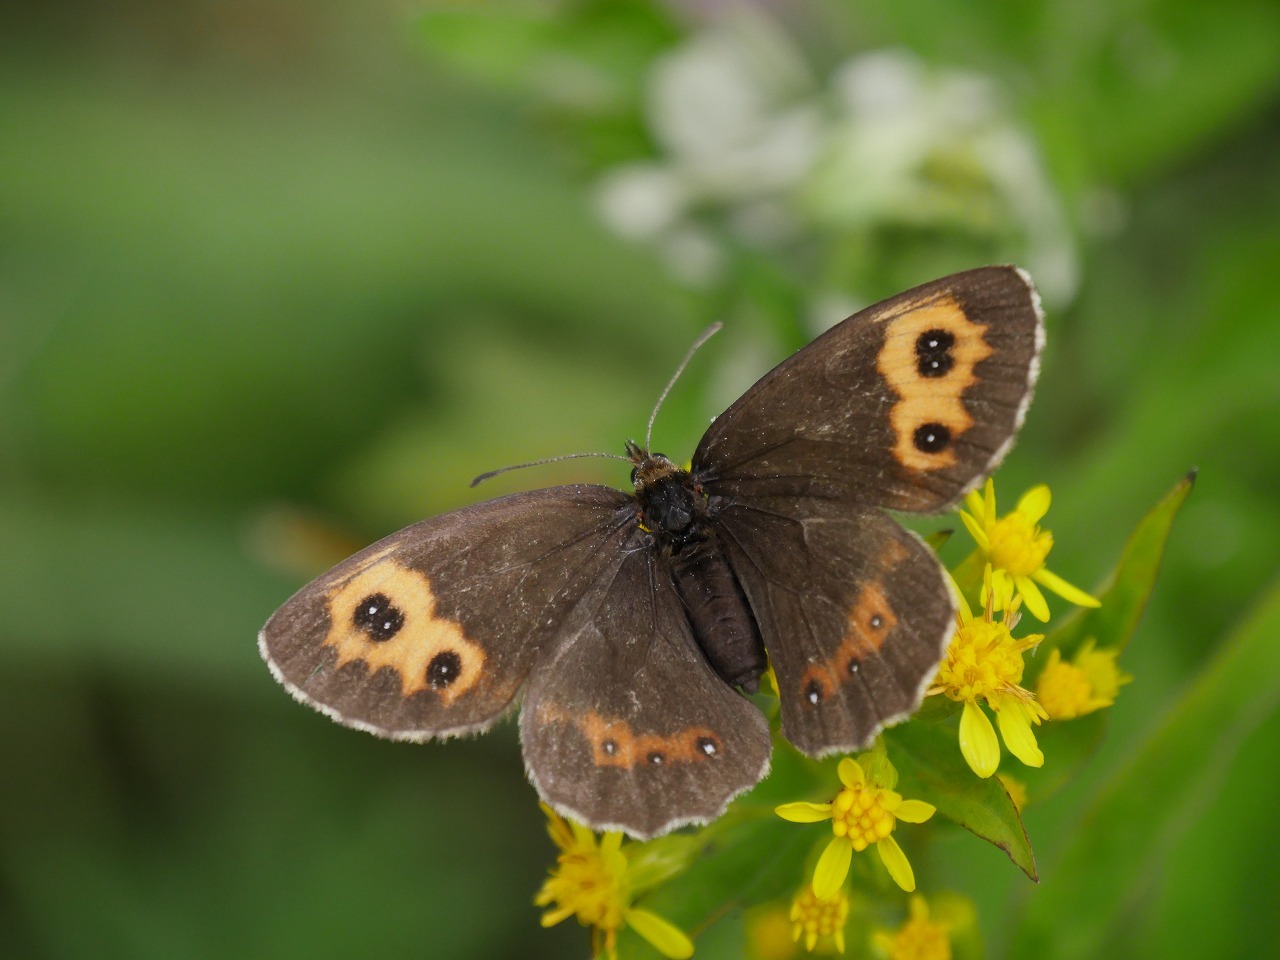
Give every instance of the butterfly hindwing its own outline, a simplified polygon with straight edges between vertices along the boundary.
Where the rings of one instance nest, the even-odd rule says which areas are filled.
[[[484,730],[509,707],[534,662],[577,601],[597,581],[600,568],[617,554],[618,540],[634,513],[628,496],[603,486],[575,485],[521,493],[471,506],[410,526],[356,554],[298,592],[271,617],[259,636],[260,650],[277,678],[295,697],[344,724],[396,739],[425,739]]]
[[[939,562],[921,541],[876,508],[856,512],[838,501],[781,497],[725,506],[717,515],[719,537],[759,625],[778,682],[783,734],[802,751],[814,755],[864,748],[881,727],[904,718],[917,707],[951,636],[954,610]]]
[[[567,622],[556,645],[533,669],[521,713],[521,738],[528,772],[540,795],[561,812],[598,829],[621,829],[637,837],[650,837],[683,824],[713,820],[734,796],[755,784],[768,770],[771,738],[760,710],[717,676],[699,650],[665,562],[655,551],[641,547],[624,552],[596,591],[584,598]],[[637,530],[633,536],[639,545],[646,536]]]
[[[999,463],[1023,418],[1037,371],[1042,329],[1038,298],[1026,274],[1013,267],[984,267],[937,280],[890,298],[841,322],[765,375],[710,426],[693,458],[693,470],[711,492],[740,500],[773,495],[812,495],[844,498],[858,505],[917,511],[938,510],[954,502]]]

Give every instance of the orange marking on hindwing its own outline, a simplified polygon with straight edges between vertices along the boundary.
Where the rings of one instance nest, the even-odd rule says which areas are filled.
[[[402,696],[407,697],[430,688],[448,705],[477,684],[483,672],[486,657],[482,647],[467,637],[459,624],[436,614],[436,600],[428,576],[388,558],[384,554],[373,556],[356,574],[332,587],[327,598],[330,627],[323,644],[336,650],[338,667],[357,660],[364,662],[370,674],[387,667],[396,671],[400,678]]]
[[[899,398],[891,409],[890,418],[896,441],[891,454],[904,468],[917,471],[938,470],[955,464],[954,442],[975,422],[962,403],[963,394],[979,380],[975,373],[976,365],[994,352],[984,337],[985,326],[970,320],[959,303],[949,296],[912,306],[885,321],[885,340],[877,359],[877,369]],[[917,342],[921,334],[935,330],[945,331],[955,339],[947,352],[951,367],[941,376],[924,376],[918,369]],[[927,425],[939,425],[949,432],[949,441],[940,449],[932,453],[919,448],[914,440],[916,431]]]
[[[658,766],[668,763],[689,763],[700,762],[719,755],[723,750],[722,739],[708,728],[695,726],[685,728],[667,736],[655,734],[636,734],[628,722],[608,718],[592,710],[582,716],[568,715],[547,704],[538,712],[541,721],[570,723],[578,729],[591,745],[593,763],[597,766],[611,766],[628,769],[638,766]]]
[[[814,694],[819,702],[832,694],[839,685],[855,675],[859,664],[868,656],[878,652],[899,620],[889,604],[880,581],[872,581],[862,586],[847,614],[845,633],[840,644],[830,656],[809,666],[799,680],[802,694],[812,705]]]
[[[802,700],[814,707],[835,693],[840,686],[853,678],[863,660],[879,651],[898,623],[898,617],[890,604],[884,588],[884,574],[910,556],[910,551],[905,544],[895,540],[884,546],[876,566],[882,573],[880,578],[865,582],[861,585],[846,614],[844,634],[838,647],[824,659],[811,663],[798,680]]]

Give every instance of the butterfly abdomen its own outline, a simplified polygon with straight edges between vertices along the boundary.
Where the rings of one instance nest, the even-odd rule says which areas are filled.
[[[691,543],[672,556],[672,569],[678,590],[690,619],[695,637],[708,661],[719,676],[732,686],[754,693],[767,664],[760,634],[743,592],[711,531],[705,530],[705,537]]]
[[[636,448],[633,454],[635,461],[636,496],[641,510],[643,527],[651,534],[660,553],[666,557],[699,647],[716,673],[730,685],[754,693],[767,664],[760,634],[744,593],[720,547],[710,523],[706,496],[697,481],[660,454],[646,454]]]

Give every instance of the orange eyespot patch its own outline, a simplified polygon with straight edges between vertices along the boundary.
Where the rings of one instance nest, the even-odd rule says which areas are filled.
[[[572,716],[546,705],[540,712],[544,722],[556,721],[571,724],[587,739],[592,748],[592,760],[596,767],[612,766],[627,769],[646,766],[659,767],[667,764],[700,762],[719,756],[724,750],[722,739],[713,731],[704,727],[687,727],[669,735],[636,734],[628,722],[607,718],[592,710],[583,716]]]
[[[387,667],[399,673],[402,696],[408,697],[427,689],[436,692],[447,706],[476,685],[484,671],[485,655],[481,646],[467,638],[459,624],[436,615],[436,599],[427,576],[388,558],[376,559],[350,579],[336,586],[327,599],[331,625],[323,643],[337,650],[337,667],[356,660],[365,662],[370,674]]]
[[[983,337],[984,325],[971,321],[956,300],[946,295],[926,304],[909,307],[886,322],[884,345],[877,359],[877,369],[899,398],[890,410],[890,422],[896,438],[892,456],[905,468],[915,471],[930,471],[952,466],[958,461],[952,445],[975,422],[962,403],[963,393],[979,381],[974,368],[994,351]]]

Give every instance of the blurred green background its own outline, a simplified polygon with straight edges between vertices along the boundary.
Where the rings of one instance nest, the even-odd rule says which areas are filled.
[[[382,743],[297,706],[272,682],[253,645],[258,626],[298,586],[355,547],[429,514],[513,489],[580,478],[622,484],[626,468],[606,461],[573,461],[466,487],[483,469],[573,450],[621,451],[689,343],[707,322],[727,321],[662,410],[654,446],[685,459],[707,419],[781,357],[852,308],[955,269],[1013,259],[1032,267],[1046,294],[1050,340],[1036,404],[998,483],[1005,503],[1036,481],[1053,486],[1054,571],[1086,587],[1106,573],[1137,517],[1192,466],[1201,468],[1146,620],[1124,661],[1136,678],[1112,712],[1110,738],[1082,781],[1026,815],[1043,882],[1035,889],[996,852],[961,834],[940,848],[946,884],[977,900],[989,953],[1006,955],[1030,901],[1055,904],[1055,864],[1091,822],[1080,812],[1154,732],[1229,633],[1276,583],[1280,507],[1280,7],[1270,0],[802,2],[753,5],[751,16],[714,1],[457,4],[122,0],[111,5],[17,2],[0,15],[0,957],[556,957],[585,955],[586,936],[571,923],[543,932],[530,901],[553,854],[509,724],[478,740],[421,746]],[[1207,752],[1182,758],[1193,792],[1120,902],[1095,903],[1112,956],[1278,956],[1280,678],[1238,709]]]

